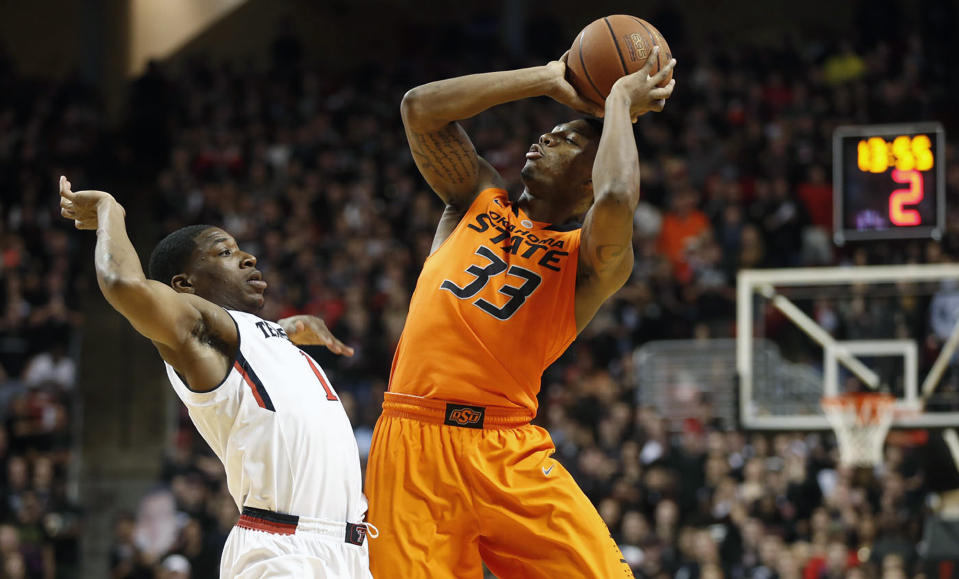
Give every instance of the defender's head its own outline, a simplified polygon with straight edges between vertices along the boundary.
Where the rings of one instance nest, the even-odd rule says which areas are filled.
[[[521,172],[522,179],[526,188],[534,197],[577,205],[581,202],[588,208],[593,196],[592,169],[603,127],[601,119],[582,118],[561,124],[541,136],[531,147],[526,156],[527,161]]]
[[[257,261],[254,256],[239,249],[234,238],[220,228],[207,225],[194,225],[182,228],[166,236],[152,252],[149,263],[149,278],[171,285],[177,292],[194,294],[225,308],[254,313],[263,307],[266,282],[262,281],[262,275],[255,267]]]

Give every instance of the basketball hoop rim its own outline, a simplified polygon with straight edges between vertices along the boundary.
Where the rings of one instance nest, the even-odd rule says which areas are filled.
[[[821,406],[824,412],[828,415],[831,411],[836,413],[837,417],[841,416],[841,411],[855,408],[856,417],[860,423],[880,423],[885,416],[896,414],[895,406],[897,399],[891,394],[879,392],[854,392],[825,397],[821,397]]]
[[[855,392],[853,393],[845,393],[833,396],[825,396],[821,398],[821,404],[831,406],[843,406],[853,404],[858,407],[868,401],[883,405],[896,403],[896,397],[890,394],[881,392]]]

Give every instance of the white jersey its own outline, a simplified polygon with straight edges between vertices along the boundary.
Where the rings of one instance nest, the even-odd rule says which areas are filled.
[[[250,314],[228,310],[238,329],[239,347],[235,362],[223,382],[209,392],[192,391],[170,365],[166,365],[168,376],[176,392],[187,407],[195,426],[225,466],[228,488],[239,509],[247,507],[330,521],[361,522],[368,507],[363,495],[358,449],[350,422],[342,405],[320,366],[309,356],[293,344],[279,325]]]

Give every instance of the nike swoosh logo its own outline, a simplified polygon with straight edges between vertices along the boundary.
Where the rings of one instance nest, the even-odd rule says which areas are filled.
[[[553,469],[554,465],[550,465],[550,467],[549,468],[543,467],[542,470],[543,474],[547,476],[549,476],[551,472]]]

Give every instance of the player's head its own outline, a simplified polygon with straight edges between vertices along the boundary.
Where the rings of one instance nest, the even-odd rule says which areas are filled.
[[[194,294],[226,308],[253,313],[261,309],[264,303],[264,292],[266,285],[256,267],[256,257],[239,249],[234,238],[218,227],[207,225],[192,225],[175,231],[164,238],[152,252],[149,263],[149,274],[152,279],[171,285],[177,292]]]
[[[521,172],[523,182],[527,190],[535,197],[573,205],[582,203],[587,209],[593,197],[592,178],[592,169],[602,131],[602,120],[590,118],[582,118],[558,125],[540,137],[527,154],[527,161]]]

